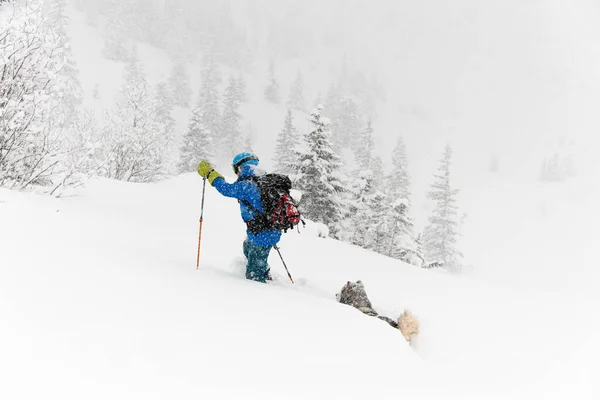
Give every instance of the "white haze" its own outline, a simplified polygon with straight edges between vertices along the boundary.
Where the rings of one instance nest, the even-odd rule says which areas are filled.
[[[479,185],[484,178],[473,171],[485,171],[492,152],[498,156],[502,170],[516,179],[536,180],[542,157],[556,149],[559,142],[574,143],[588,158],[578,160],[582,172],[598,168],[590,148],[597,148],[600,122],[596,112],[600,102],[600,3],[590,0],[566,2],[558,0],[496,1],[461,0],[455,1],[329,1],[252,1],[239,4],[252,4],[264,13],[265,19],[291,21],[306,28],[312,35],[295,38],[301,44],[325,32],[336,46],[327,48],[327,57],[322,57],[323,51],[311,53],[312,59],[297,60],[298,65],[339,62],[344,54],[352,68],[364,68],[385,89],[386,103],[379,105],[375,127],[379,147],[385,160],[399,133],[407,140],[415,196],[422,202],[443,145],[449,142],[455,149],[457,178],[460,187]],[[315,95],[317,91],[326,92],[327,86],[334,77],[304,71],[307,84]]]

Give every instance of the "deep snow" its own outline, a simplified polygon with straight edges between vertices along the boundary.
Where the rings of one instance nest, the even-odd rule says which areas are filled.
[[[2,261],[0,265],[0,377],[0,397],[9,399],[56,398],[363,398],[523,398],[532,396],[562,399],[565,393],[577,393],[578,399],[595,398],[598,345],[597,329],[581,298],[566,292],[495,284],[419,269],[335,240],[318,238],[310,228],[301,233],[287,233],[280,247],[297,285],[290,284],[275,252],[269,260],[278,282],[264,285],[244,280],[241,248],[244,232],[235,201],[221,197],[208,186],[200,271],[195,266],[201,179],[192,173],[156,184],[132,184],[102,180],[93,181],[77,198],[59,199],[0,190]],[[407,307],[421,319],[421,332],[413,348],[390,326],[335,301],[335,294],[347,280],[362,279],[377,311],[395,318]]]

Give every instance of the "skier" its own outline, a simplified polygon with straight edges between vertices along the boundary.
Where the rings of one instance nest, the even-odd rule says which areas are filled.
[[[267,261],[271,248],[277,244],[281,237],[281,231],[273,229],[256,229],[251,222],[263,211],[263,207],[258,186],[251,178],[266,174],[261,169],[257,168],[259,161],[257,156],[247,151],[234,156],[232,163],[233,171],[239,178],[233,183],[226,182],[223,176],[216,171],[207,161],[201,161],[198,166],[198,174],[207,179],[212,186],[220,193],[225,196],[237,199],[240,204],[241,216],[244,222],[248,225],[247,236],[243,243],[243,252],[247,259],[246,278],[252,280],[264,283],[271,278],[270,271]]]

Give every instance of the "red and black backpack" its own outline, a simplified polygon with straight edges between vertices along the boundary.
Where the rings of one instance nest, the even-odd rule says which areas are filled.
[[[262,214],[246,200],[239,200],[258,215],[250,221],[246,221],[248,231],[256,234],[268,230],[283,230],[285,233],[288,229],[292,229],[301,222],[304,224],[299,211],[290,193],[292,187],[292,183],[288,176],[279,174],[268,174],[260,176],[250,176],[240,179],[240,181],[251,180],[255,182],[259,189],[263,210]]]

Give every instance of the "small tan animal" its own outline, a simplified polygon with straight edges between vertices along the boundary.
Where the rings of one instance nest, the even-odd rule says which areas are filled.
[[[405,310],[398,320],[398,328],[406,340],[412,345],[412,341],[414,336],[418,334],[420,325],[418,320],[414,314],[408,310]]]

